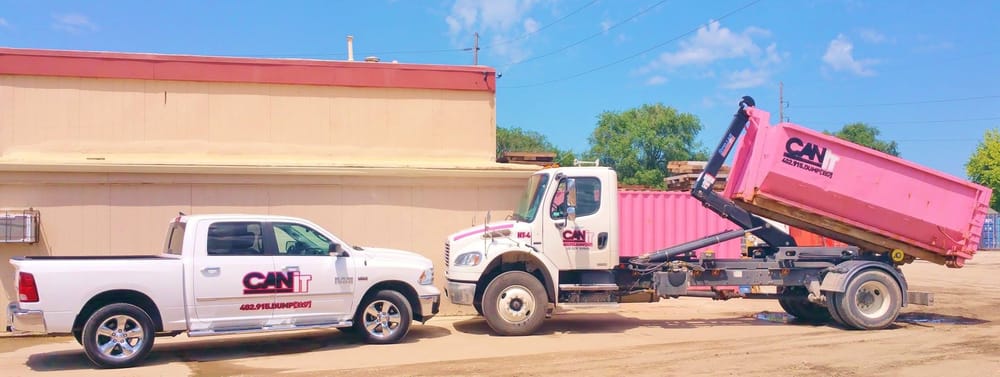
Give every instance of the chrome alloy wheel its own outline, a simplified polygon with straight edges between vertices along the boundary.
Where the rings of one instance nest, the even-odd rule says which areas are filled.
[[[139,322],[133,317],[126,315],[115,315],[104,320],[98,328],[95,335],[98,348],[101,353],[111,358],[122,360],[131,358],[143,345],[145,338],[143,329]]]
[[[363,316],[363,321],[364,327],[373,337],[382,338],[389,337],[399,329],[401,322],[400,310],[393,304],[386,300],[377,300],[370,303],[365,310]]]

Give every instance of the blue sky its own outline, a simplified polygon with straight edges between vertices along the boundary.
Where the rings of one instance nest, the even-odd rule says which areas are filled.
[[[1000,1],[749,0],[715,1],[673,0],[520,0],[214,1],[0,1],[0,46],[9,47],[346,60],[345,35],[354,35],[356,56],[377,55],[384,61],[464,65],[472,62],[473,32],[481,34],[479,63],[498,69],[497,123],[538,131],[560,147],[582,152],[602,110],[619,111],[657,101],[698,116],[705,127],[699,139],[707,146],[716,144],[742,95],[755,96],[759,107],[778,114],[779,81],[784,83],[787,116],[791,121],[819,130],[834,130],[849,122],[864,121],[880,128],[884,138],[899,141],[902,157],[964,178],[964,165],[987,128],[1000,127]]]

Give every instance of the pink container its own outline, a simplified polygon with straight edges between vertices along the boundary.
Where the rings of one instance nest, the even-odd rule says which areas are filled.
[[[620,256],[628,257],[637,256],[727,230],[740,229],[738,226],[703,207],[701,203],[687,192],[641,191],[619,191],[619,223],[620,240],[619,244]],[[705,250],[713,250],[717,258],[739,258],[741,254],[741,239],[736,239],[697,250],[698,256]]]
[[[750,119],[746,136],[740,141],[724,194],[753,213],[875,252],[883,252],[899,249],[911,256],[954,267],[961,267],[977,250],[991,192],[988,188],[855,144],[790,123],[769,126],[769,113],[755,108],[747,108]]]

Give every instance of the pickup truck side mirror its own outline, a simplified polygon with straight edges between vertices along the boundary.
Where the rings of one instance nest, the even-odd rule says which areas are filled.
[[[329,254],[333,256],[340,257],[346,257],[350,255],[343,249],[343,248],[339,243],[331,243],[330,247],[329,248]]]

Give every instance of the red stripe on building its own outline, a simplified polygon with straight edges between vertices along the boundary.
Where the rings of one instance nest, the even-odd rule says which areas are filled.
[[[0,48],[0,74],[69,77],[247,83],[334,86],[386,88],[465,90],[495,92],[495,69],[483,66],[459,66],[310,60],[298,59],[266,59],[173,55]]]

